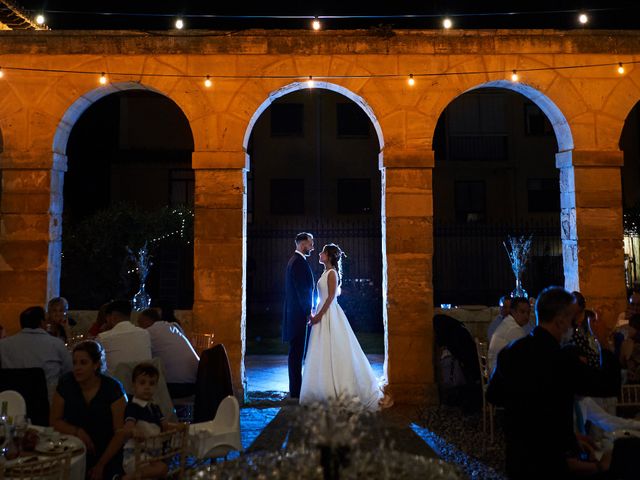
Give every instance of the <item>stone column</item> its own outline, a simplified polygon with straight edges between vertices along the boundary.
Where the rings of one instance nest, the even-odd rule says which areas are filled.
[[[57,157],[52,170],[52,151],[39,151],[19,152],[7,150],[2,153],[2,179],[0,209],[0,322],[11,333],[19,330],[19,313],[29,306],[44,305],[50,296],[57,296],[59,289],[61,238],[62,188],[63,175],[66,168],[66,158],[62,156]]]
[[[579,290],[586,298],[588,308],[596,310],[608,328],[613,327],[619,313],[625,310],[625,296],[622,201],[620,168],[623,164],[623,153],[619,151],[576,151],[560,152],[556,156],[556,164],[560,171],[561,193],[561,212],[563,255],[566,289]]]
[[[240,399],[244,398],[245,308],[245,288],[246,227],[245,167],[245,152],[201,152],[193,152],[193,167],[195,171],[195,218],[194,241],[194,265],[195,285],[193,315],[193,331],[200,333],[214,333],[216,343],[223,343],[229,356],[235,393]]]
[[[383,267],[387,289],[386,307],[387,341],[387,361],[386,368],[389,384],[389,390],[396,403],[411,404],[435,403],[437,399],[433,371],[433,330],[432,325],[433,305],[432,268],[433,244],[433,216],[432,183],[433,151],[385,150],[383,176],[383,222],[386,218],[386,261]]]

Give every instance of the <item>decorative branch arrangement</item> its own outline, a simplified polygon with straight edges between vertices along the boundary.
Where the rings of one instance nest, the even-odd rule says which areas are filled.
[[[507,243],[503,242],[506,251],[516,280],[516,287],[511,293],[511,297],[521,297],[528,298],[528,294],[522,286],[521,278],[529,259],[531,250],[532,239],[532,235],[524,236],[508,236]]]
[[[150,295],[146,292],[145,287],[146,280],[151,266],[152,266],[151,257],[148,250],[147,242],[146,241],[142,247],[135,254],[128,245],[126,248],[129,256],[133,261],[135,265],[135,271],[139,277],[140,288],[133,298],[133,308],[138,312],[150,307],[151,301]]]

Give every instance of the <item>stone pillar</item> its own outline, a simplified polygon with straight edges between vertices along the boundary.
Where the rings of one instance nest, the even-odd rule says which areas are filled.
[[[586,298],[588,308],[596,310],[607,328],[613,327],[619,313],[625,310],[625,296],[622,201],[620,168],[623,164],[623,153],[619,151],[577,151],[560,152],[556,156],[556,164],[560,171],[563,256],[566,288],[570,290],[579,290]]]
[[[386,254],[386,261],[383,267],[387,289],[386,306],[387,346],[387,362],[385,366],[389,383],[388,388],[396,403],[411,404],[437,403],[433,366],[433,330],[432,325],[433,305],[432,268],[433,244],[433,216],[432,183],[433,151],[392,150],[384,152],[383,187],[383,221],[386,220],[386,243],[383,247]]]
[[[200,333],[214,333],[216,343],[223,343],[229,356],[235,393],[240,399],[244,398],[245,312],[245,290],[246,224],[245,167],[245,152],[193,152],[193,167],[195,171],[195,205],[194,260],[195,287],[193,313],[193,331]]]
[[[17,152],[9,150],[2,153],[2,179],[0,209],[0,323],[11,333],[19,330],[19,313],[27,307],[37,305],[43,306],[50,296],[58,294],[60,269],[62,194],[62,183],[67,159],[62,156],[57,158],[52,169],[52,152],[48,151]]]

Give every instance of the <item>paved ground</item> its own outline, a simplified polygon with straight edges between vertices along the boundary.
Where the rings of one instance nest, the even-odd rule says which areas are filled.
[[[429,457],[437,457],[449,463],[456,465],[472,480],[505,479],[501,472],[503,465],[503,446],[500,432],[497,427],[497,439],[494,445],[483,448],[483,434],[479,415],[463,415],[458,409],[447,407],[417,408],[395,406],[379,414],[381,428],[379,437],[365,440],[367,446],[376,447],[383,438],[397,450]],[[247,453],[277,450],[296,439],[298,434],[292,426],[301,406],[287,404],[283,400],[287,394],[288,384],[286,357],[282,355],[253,355],[246,358],[248,396],[247,401],[241,412],[242,446]],[[378,377],[383,375],[383,355],[367,355]],[[237,452],[230,459],[237,457]]]
[[[283,401],[288,389],[286,357],[275,355],[258,355],[246,357],[245,364],[247,369],[248,401],[241,412],[242,443],[246,452],[271,451],[281,448],[289,441],[294,441],[297,434],[291,426],[296,415],[301,407],[287,404]],[[393,449],[424,456],[435,457],[434,448],[442,449],[441,443],[434,439],[431,431],[421,426],[422,410],[410,407],[396,407],[380,412],[381,437],[393,445]],[[377,375],[382,377],[384,355],[367,355]],[[364,441],[372,447],[378,445],[382,438],[371,438]]]

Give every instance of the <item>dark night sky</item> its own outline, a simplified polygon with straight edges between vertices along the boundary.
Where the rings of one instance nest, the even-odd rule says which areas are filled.
[[[299,1],[264,1],[259,2],[199,0],[175,2],[163,0],[150,1],[146,0],[16,0],[19,5],[34,12],[45,10],[118,13],[125,12],[171,14],[171,17],[85,15],[80,13],[46,13],[47,23],[52,29],[122,29],[165,30],[171,28],[175,19],[172,15],[203,14],[230,15],[388,15],[411,14],[442,14],[512,12],[539,12],[543,10],[598,9],[614,9],[590,14],[589,28],[622,29],[640,29],[640,4],[638,0],[583,1],[579,2],[562,0],[550,1],[539,0],[487,1],[397,1],[385,0],[378,2]],[[479,16],[454,18],[455,26],[459,28],[556,28],[561,29],[580,28],[575,13],[532,13],[518,16]],[[279,20],[273,19],[251,20],[196,18],[186,18],[187,28],[194,29],[296,28],[309,28],[309,20]],[[440,28],[441,18],[411,19],[339,19],[323,21],[323,29],[358,28],[368,28],[382,25],[397,28]],[[374,3],[384,3],[375,7]]]

